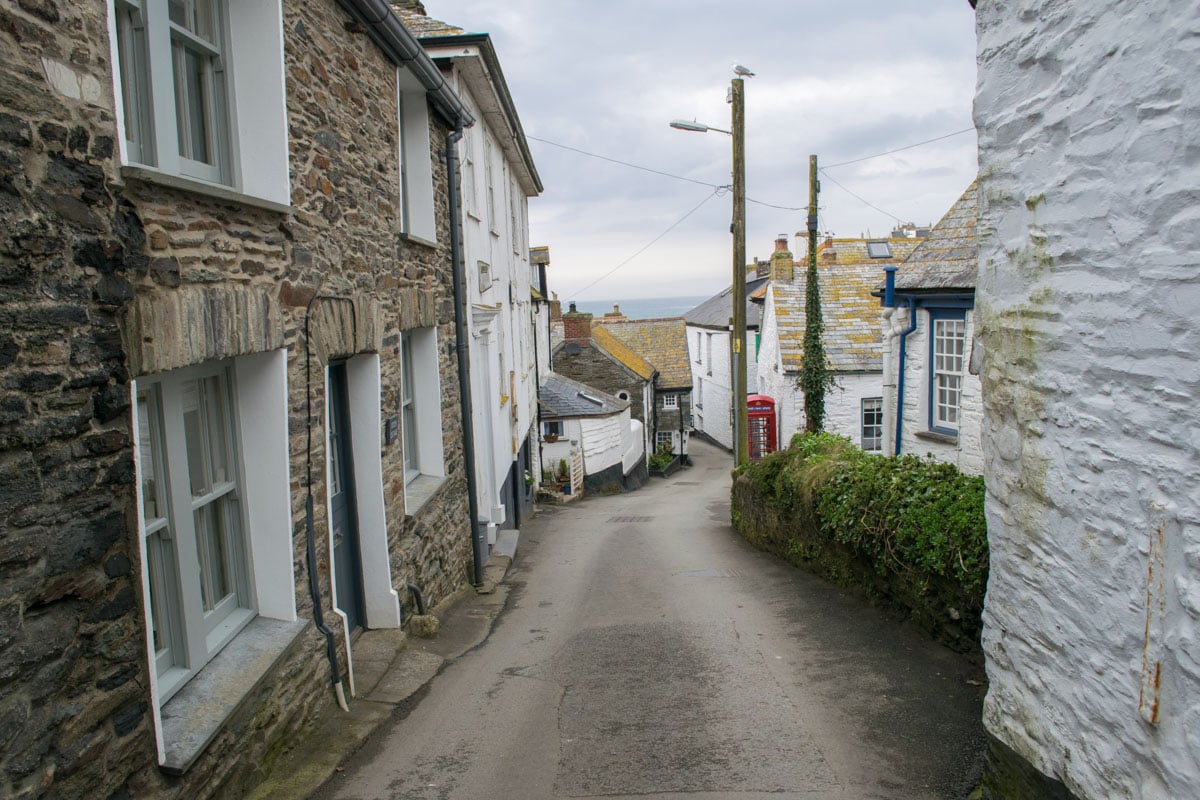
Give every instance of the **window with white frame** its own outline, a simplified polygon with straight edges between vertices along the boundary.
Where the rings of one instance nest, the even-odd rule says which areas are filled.
[[[706,357],[705,355],[706,371],[707,375],[711,376],[713,368],[713,350],[712,346],[713,334],[709,332],[706,336]]]
[[[436,330],[431,327],[404,331],[401,335],[401,376],[400,399],[402,426],[402,444],[406,484],[411,484],[421,477],[440,478],[444,476],[441,415],[440,379],[437,356]]]
[[[286,355],[284,351],[203,364],[134,381],[133,427],[135,432],[139,506],[149,650],[153,665],[156,708],[171,698],[259,613],[282,620],[294,619],[295,604],[290,562],[291,530],[288,471]]]
[[[158,174],[188,181],[188,186],[203,191],[206,184],[222,187],[286,206],[290,200],[286,114],[283,86],[282,9],[279,0],[113,0],[111,21],[118,123],[122,131],[122,160],[127,166],[145,169],[148,179]]]
[[[428,102],[426,92],[407,69],[397,68],[397,103],[399,128],[400,198],[401,231],[407,238],[436,245],[437,237]]]
[[[657,431],[655,435],[655,447],[656,451],[664,448],[664,446],[668,449],[673,450],[674,438],[673,432],[669,431]]]
[[[679,406],[679,398],[677,394],[663,394],[663,409],[677,409]]]
[[[696,385],[695,400],[694,405],[696,409],[701,409],[703,406],[703,395],[704,397],[703,388],[704,390],[703,378],[697,376]]]
[[[930,407],[929,422],[931,430],[953,434],[957,433],[965,365],[966,341],[966,323],[964,311],[952,310],[947,311],[931,310],[930,315],[931,344],[930,361]]]
[[[490,233],[498,234],[497,213],[496,205],[494,165],[495,159],[494,154],[495,150],[489,137],[485,139],[486,201],[487,220]]]
[[[694,359],[695,363],[700,364],[702,363],[702,333],[697,330],[696,335],[695,352]]]
[[[864,451],[877,452],[882,451],[882,439],[883,419],[882,398],[863,398],[861,402],[861,447]]]
[[[178,371],[156,380],[139,381],[136,403],[139,444],[142,525],[149,576],[150,636],[163,701],[234,636],[256,613],[250,586],[242,506],[244,494],[240,485],[229,367],[224,364]]]

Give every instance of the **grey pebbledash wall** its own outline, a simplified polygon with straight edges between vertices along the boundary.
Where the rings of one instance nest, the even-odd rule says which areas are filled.
[[[1196,322],[1200,299],[1200,85],[1196,80],[1200,6],[1166,0],[1125,3],[1108,0],[979,0],[977,14],[979,69],[975,111],[980,147],[979,327],[983,337],[984,449],[991,565],[983,636],[990,682],[985,711],[986,727],[1010,752],[1048,777],[1046,796],[1158,799],[1200,796],[1200,437],[1200,326]],[[992,797],[1005,797],[1005,766],[993,771]]]
[[[382,455],[393,585],[414,581],[434,604],[465,582],[470,555],[453,342],[444,145],[447,127],[430,114],[439,246],[429,247],[399,238],[395,69],[333,0],[283,3],[292,204],[290,213],[257,209],[124,177],[118,164],[106,2],[0,2],[0,327],[0,795],[15,798],[239,797],[304,731],[316,712],[334,702],[321,638],[310,628],[182,777],[159,771],[152,722],[130,432],[130,380],[140,375],[237,354],[287,348],[294,586],[299,617],[312,618],[304,564],[305,388],[304,308],[315,292],[351,297],[353,322],[342,306],[318,304],[313,315],[314,496],[324,499],[323,360],[364,351],[380,354],[383,415],[390,415],[399,384],[399,333],[411,327],[437,327],[446,481],[418,515],[405,507],[401,443],[385,445]],[[330,613],[329,554],[319,535],[318,574],[327,619]],[[315,524],[324,532],[325,503],[318,501]],[[199,328],[178,325],[178,319],[210,319]]]

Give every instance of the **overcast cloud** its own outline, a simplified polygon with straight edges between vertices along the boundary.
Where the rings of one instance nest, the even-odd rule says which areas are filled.
[[[669,120],[682,117],[729,129],[730,107],[725,101],[733,60],[756,71],[746,82],[747,192],[750,199],[791,208],[807,205],[809,153],[828,166],[972,127],[971,110],[975,78],[974,16],[967,0],[741,0],[424,0],[429,16],[491,36],[527,135],[711,184],[730,184],[730,137],[671,130]],[[531,242],[551,247],[551,287],[565,300],[713,294],[728,285],[731,265],[730,194],[717,195],[649,249],[586,291],[581,290],[642,248],[714,192],[708,188],[591,158],[531,139],[530,146],[546,192],[530,200]],[[871,208],[823,177],[819,227],[838,236],[886,235],[896,220],[935,223],[975,176],[976,136],[971,132],[904,152],[829,170],[829,176],[886,213]],[[806,212],[774,209],[751,202],[747,208],[747,257],[769,257],[775,235],[803,230]]]

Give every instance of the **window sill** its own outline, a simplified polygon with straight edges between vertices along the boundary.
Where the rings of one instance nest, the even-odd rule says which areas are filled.
[[[290,205],[242,193],[230,188],[187,177],[167,173],[145,166],[124,165],[120,168],[122,176],[127,179],[133,179],[148,183],[199,194],[239,205],[244,205],[289,215],[292,210]]]
[[[916,431],[914,435],[918,438],[930,441],[951,445],[957,445],[957,434],[950,434],[933,431]]]
[[[160,768],[169,774],[182,775],[189,769],[237,709],[254,694],[258,686],[293,647],[309,624],[306,620],[285,621],[257,616],[160,710],[164,751]]]
[[[422,474],[408,482],[405,488],[406,516],[413,517],[419,515],[424,508],[447,480],[447,477],[438,477]]]
[[[421,245],[430,248],[436,249],[438,247],[437,242],[411,233],[403,232],[400,235],[401,240],[410,243]]]

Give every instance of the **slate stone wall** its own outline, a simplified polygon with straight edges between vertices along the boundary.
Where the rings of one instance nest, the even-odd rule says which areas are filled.
[[[1200,796],[1200,557],[1200,422],[1195,409],[1199,388],[1200,226],[1196,225],[1200,176],[1196,131],[1200,121],[1200,93],[1195,78],[1199,16],[1196,5],[1154,0],[1133,4],[1104,0],[982,0],[977,7],[979,69],[975,111],[980,147],[979,279],[976,310],[983,348],[984,452],[991,565],[983,632],[990,686],[985,706],[986,727],[1010,750],[1079,798],[1179,798]]]
[[[364,34],[345,30],[345,14],[333,0],[283,4],[293,209],[290,214],[264,210],[125,178],[118,165],[106,3],[95,0],[69,4],[21,0],[0,4],[0,320],[0,795],[20,798],[237,797],[303,732],[315,713],[333,703],[321,638],[310,629],[257,694],[239,710],[187,774],[175,778],[158,771],[151,710],[130,437],[130,382],[135,376],[239,354],[287,347],[296,595],[300,617],[312,616],[303,557],[306,394],[304,310],[314,293],[350,298],[317,302],[313,312],[314,495],[324,499],[323,367],[326,358],[367,351],[381,355],[383,415],[396,413],[401,329],[437,326],[447,481],[418,519],[404,513],[401,443],[385,446],[382,454],[394,585],[416,582],[432,605],[463,583],[470,557],[453,332],[443,151],[447,128],[436,121],[431,127],[440,247],[411,244],[398,236],[395,71]],[[326,615],[330,613],[328,538],[319,534],[319,577]],[[324,531],[324,502],[315,503],[318,531]]]
[[[585,341],[581,344],[564,344],[555,349],[553,356],[554,372],[593,387],[614,396],[623,391],[629,394],[631,418],[642,421],[648,431],[653,429],[653,418],[647,418],[643,394],[644,381],[617,363],[610,357]],[[572,352],[577,347],[579,352]]]

